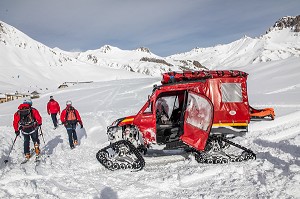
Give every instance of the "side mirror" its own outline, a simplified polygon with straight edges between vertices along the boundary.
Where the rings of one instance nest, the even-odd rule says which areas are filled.
[[[152,92],[154,92],[157,88],[158,90],[158,87],[155,83],[153,86],[153,88]]]

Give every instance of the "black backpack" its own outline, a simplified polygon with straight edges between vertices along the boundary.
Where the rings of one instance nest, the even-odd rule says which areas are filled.
[[[24,108],[19,110],[18,109],[18,113],[20,117],[19,124],[22,128],[22,129],[26,131],[26,129],[32,129],[33,131],[35,124],[36,121],[32,113],[32,109],[30,108]]]

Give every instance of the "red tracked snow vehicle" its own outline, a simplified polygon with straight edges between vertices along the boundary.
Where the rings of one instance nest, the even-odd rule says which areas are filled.
[[[244,147],[229,140],[234,137],[244,135],[248,130],[248,125],[250,121],[250,107],[248,102],[247,87],[247,73],[240,71],[230,71],[199,71],[193,72],[189,71],[164,73],[160,86],[154,85],[152,94],[147,98],[149,99],[136,115],[122,118],[115,121],[107,129],[108,138],[111,144],[97,152],[96,157],[101,164],[110,170],[127,169],[139,170],[143,168],[145,164],[142,153],[146,154],[148,148],[154,145],[164,145],[166,149],[177,149],[182,148],[194,154],[196,160],[200,163],[210,163],[214,164],[248,160],[257,158],[251,150]]]

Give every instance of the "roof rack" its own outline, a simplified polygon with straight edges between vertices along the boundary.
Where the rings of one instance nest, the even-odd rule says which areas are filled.
[[[229,78],[242,77],[246,78],[248,75],[247,73],[237,70],[203,70],[199,71],[186,71],[178,72],[174,71],[165,73],[162,74],[162,79],[161,83],[164,84],[168,84],[172,83],[189,81],[202,80],[216,78]]]

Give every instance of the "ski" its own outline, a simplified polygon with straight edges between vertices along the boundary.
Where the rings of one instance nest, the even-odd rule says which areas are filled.
[[[29,159],[25,158],[26,159],[22,161],[21,164],[24,164],[28,162],[31,158],[35,152],[35,150],[34,149],[30,149],[30,158]]]
[[[22,161],[21,164],[23,164],[27,163],[30,159],[26,159]]]
[[[34,161],[37,167],[39,165],[41,161],[40,156],[36,156]],[[31,158],[27,159],[26,159],[21,162],[21,164],[24,164],[28,162]]]

